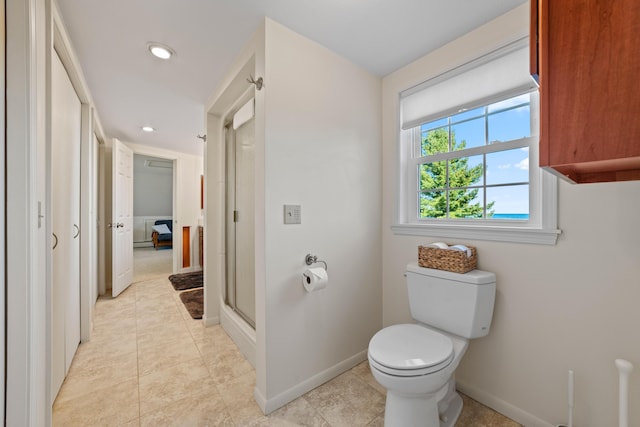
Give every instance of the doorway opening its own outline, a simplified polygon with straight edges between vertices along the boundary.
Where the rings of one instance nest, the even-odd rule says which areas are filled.
[[[167,159],[134,153],[133,194],[133,255],[134,260],[133,283],[144,281],[159,276],[168,277],[173,271],[173,232],[172,225],[174,221],[174,160]],[[154,231],[159,230],[163,224],[170,229],[171,234],[163,233],[158,242],[158,236],[154,236]]]

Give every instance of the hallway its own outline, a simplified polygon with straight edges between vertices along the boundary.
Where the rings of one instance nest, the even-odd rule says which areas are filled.
[[[263,415],[253,398],[255,372],[220,326],[204,328],[201,321],[191,318],[167,278],[166,271],[154,277],[149,273],[115,299],[102,297],[96,303],[92,341],[80,346],[53,408],[53,426],[60,426],[326,426],[383,426],[384,391],[373,379],[365,362],[267,416]],[[465,397],[465,407],[457,427],[474,426],[510,427],[519,425]],[[165,256],[172,251],[158,251],[157,256]]]

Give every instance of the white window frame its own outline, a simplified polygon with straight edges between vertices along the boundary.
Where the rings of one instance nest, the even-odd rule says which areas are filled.
[[[417,175],[418,165],[425,159],[415,155],[415,132],[411,130],[400,131],[398,149],[398,188],[394,223],[391,228],[394,234],[426,236],[441,238],[483,240],[550,245],[556,244],[558,235],[562,232],[557,227],[557,177],[538,167],[539,121],[539,99],[537,92],[531,92],[531,137],[527,138],[529,149],[529,220],[471,219],[459,219],[437,218],[424,219],[418,218],[417,195],[418,180]],[[500,150],[510,148],[505,145],[522,146],[523,140],[504,143]],[[475,106],[487,105],[496,101],[495,96],[479,102]],[[477,61],[472,61],[467,68],[471,69]],[[499,94],[502,99],[510,98],[505,94]],[[509,95],[514,96],[524,93],[520,91]],[[442,82],[442,75],[437,79]]]

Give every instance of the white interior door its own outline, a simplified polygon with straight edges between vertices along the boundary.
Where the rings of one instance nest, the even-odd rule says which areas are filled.
[[[133,279],[133,151],[115,138],[113,144],[112,181],[112,219],[111,228],[113,237],[112,244],[112,297],[117,296],[129,286]]]
[[[52,63],[52,188],[52,229],[54,234],[52,296],[52,399],[56,396],[70,366],[80,341],[80,167],[81,109],[81,104],[61,61],[54,53]]]

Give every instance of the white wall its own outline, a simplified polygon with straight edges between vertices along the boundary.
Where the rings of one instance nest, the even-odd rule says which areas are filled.
[[[134,153],[134,210],[133,212],[134,216],[172,216],[173,210],[173,168],[162,168],[145,166],[144,160],[149,159],[154,159],[153,157],[143,156]]]
[[[617,371],[614,366],[614,358],[625,358],[640,367],[640,348],[637,328],[640,323],[640,265],[637,246],[640,236],[637,213],[640,209],[640,182],[574,185],[561,182],[559,188],[559,226],[563,231],[556,246],[544,246],[476,241],[461,242],[477,246],[479,253],[479,268],[497,273],[498,289],[492,330],[488,337],[472,341],[457,373],[458,385],[470,395],[529,426],[547,426],[566,422],[567,370],[575,370],[575,426],[617,426]],[[396,160],[398,127],[397,92],[528,32],[528,4],[523,6],[401,69],[383,79],[383,313],[384,325],[411,321],[403,272],[406,264],[416,259],[417,245],[437,239],[393,235],[390,229],[396,197]],[[630,425],[640,426],[640,375],[634,373],[631,378]]]
[[[258,340],[264,339],[264,355],[259,348],[257,358],[265,358],[266,384],[257,383],[257,391],[265,400],[267,413],[325,381],[322,376],[328,372],[332,375],[364,359],[370,338],[381,327],[381,234],[380,230],[381,138],[380,118],[381,80],[323,47],[268,19],[265,28],[264,152],[256,151],[256,164],[264,162],[264,248],[256,248],[264,251],[264,284],[257,280],[259,305],[257,322],[264,327],[264,335],[258,334]],[[306,253],[312,253],[328,263],[329,284],[327,288],[312,294],[305,292],[301,282]],[[283,204],[298,204],[302,206],[302,223],[298,225],[283,225]]]

